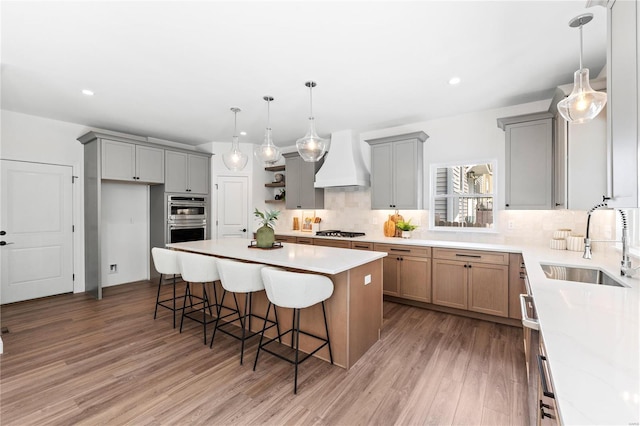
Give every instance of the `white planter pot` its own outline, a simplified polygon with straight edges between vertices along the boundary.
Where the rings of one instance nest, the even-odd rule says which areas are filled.
[[[402,231],[402,235],[401,233],[402,238],[408,239],[411,238],[411,231]]]

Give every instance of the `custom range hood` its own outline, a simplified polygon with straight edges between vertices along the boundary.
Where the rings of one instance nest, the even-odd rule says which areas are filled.
[[[356,186],[370,186],[370,176],[362,157],[359,138],[349,129],[332,133],[329,150],[325,157],[324,164],[316,174],[314,187],[318,188]]]

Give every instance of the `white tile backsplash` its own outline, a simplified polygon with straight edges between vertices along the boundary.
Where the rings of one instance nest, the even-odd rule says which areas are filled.
[[[428,210],[401,210],[400,213],[406,220],[411,219],[413,223],[420,226],[413,233],[413,238],[454,241],[483,242],[502,244],[548,244],[555,230],[561,228],[572,228],[572,233],[584,235],[586,230],[587,212],[570,210],[520,211],[506,211],[502,210],[498,212],[496,232],[440,231],[429,231],[428,226],[429,214]],[[393,211],[389,210],[370,210],[370,188],[352,187],[348,188],[325,188],[325,210],[315,210],[315,215],[322,218],[320,229],[339,229],[345,231],[359,231],[373,237],[383,237],[383,223]],[[593,239],[613,239],[615,235],[616,213],[612,210],[598,210],[592,214],[591,235]],[[292,230],[293,216],[302,217],[302,210],[283,210],[276,226],[277,233]],[[594,250],[599,247],[594,242]]]

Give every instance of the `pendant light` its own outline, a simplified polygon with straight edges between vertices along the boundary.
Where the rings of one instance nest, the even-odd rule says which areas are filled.
[[[569,22],[569,26],[573,28],[579,27],[580,33],[580,67],[574,74],[574,86],[570,95],[557,104],[558,111],[568,122],[577,123],[583,123],[596,117],[605,106],[607,99],[606,93],[594,91],[591,87],[589,81],[589,70],[583,67],[582,49],[583,45],[582,27],[593,19],[593,14],[589,13],[585,13],[576,17]]]
[[[320,160],[326,152],[328,144],[328,140],[320,137],[316,133],[312,108],[312,90],[316,85],[316,83],[312,81],[306,81],[305,86],[309,88],[310,96],[310,107],[309,128],[305,136],[297,140],[296,143],[297,150],[304,161],[309,162],[316,162]]]
[[[254,153],[255,157],[267,165],[272,165],[278,161],[281,157],[280,151],[273,143],[270,124],[270,102],[274,100],[274,98],[270,96],[264,96],[263,98],[267,103],[267,127],[265,131],[264,143],[254,149]]]
[[[237,113],[241,112],[241,108],[233,107],[230,109],[234,114],[234,133],[232,139],[232,143],[231,150],[223,154],[223,161],[228,170],[237,171],[243,170],[246,165],[248,161],[248,156],[241,151],[239,145],[239,138],[237,135]]]

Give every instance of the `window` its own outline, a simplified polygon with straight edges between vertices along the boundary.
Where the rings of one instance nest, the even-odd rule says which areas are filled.
[[[495,205],[495,180],[496,160],[469,164],[443,165],[431,165],[430,230],[448,230],[493,231],[495,227],[496,210]]]

